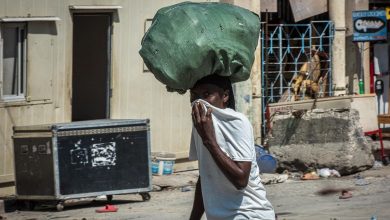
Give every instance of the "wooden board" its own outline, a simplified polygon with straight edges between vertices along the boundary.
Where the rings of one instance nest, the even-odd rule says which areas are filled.
[[[295,22],[297,22],[310,17],[323,13],[327,11],[327,0],[290,0],[290,3],[291,7],[294,17]]]
[[[277,2],[279,1],[273,0],[261,0],[260,3],[260,8],[261,12],[277,12]]]
[[[358,95],[352,96],[352,99],[351,108],[355,109],[359,111],[360,121],[360,123],[362,127],[364,132],[373,131],[378,129],[377,109],[376,105],[376,98],[375,94],[368,94],[366,95]]]

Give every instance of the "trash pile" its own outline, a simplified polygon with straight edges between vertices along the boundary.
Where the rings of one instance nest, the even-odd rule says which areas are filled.
[[[249,78],[252,65],[254,61],[254,52],[257,47],[260,27],[260,20],[258,16],[249,10],[229,4],[217,3],[199,3],[185,2],[160,9],[153,18],[151,26],[144,36],[141,43],[142,47],[139,53],[144,60],[145,64],[158,80],[167,86],[168,91],[176,91],[183,94],[187,89],[192,88],[196,81],[208,75],[215,74],[229,77],[232,83],[246,80]]]
[[[340,173],[336,170],[334,169],[324,168],[320,168],[322,169],[317,169],[317,171],[313,171],[308,173],[305,173],[301,178],[301,180],[313,180],[320,179],[320,177],[324,178],[333,177],[341,177]]]

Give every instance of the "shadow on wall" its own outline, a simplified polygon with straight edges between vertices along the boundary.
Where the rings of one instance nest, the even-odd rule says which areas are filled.
[[[352,94],[359,93],[359,89],[358,84],[361,73],[361,61],[362,59],[361,54],[359,50],[360,50],[357,43],[353,42],[353,35],[351,35],[346,37],[346,58],[345,77],[347,77],[347,81],[346,90],[347,94]],[[369,53],[369,49],[363,52],[365,53]],[[362,71],[369,71],[369,69],[365,70]]]
[[[289,144],[289,143],[291,139],[296,133],[297,128],[298,128],[300,123],[302,119],[300,118],[291,118],[287,120],[285,134],[284,132],[284,137],[281,143],[281,145],[285,145]]]
[[[57,27],[57,22],[53,21],[37,21],[33,22],[29,22],[28,27],[28,33],[31,34],[43,34],[52,35],[56,35],[58,34]]]

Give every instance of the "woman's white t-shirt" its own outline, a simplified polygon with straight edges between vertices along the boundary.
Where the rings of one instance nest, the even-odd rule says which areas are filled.
[[[218,144],[225,154],[235,161],[252,161],[248,184],[243,190],[237,190],[233,184],[228,180],[220,169],[216,164],[210,153],[204,145],[201,138],[193,126],[192,133],[189,160],[198,160],[204,206],[206,215],[208,220],[229,220],[254,219],[275,220],[275,215],[274,210],[271,204],[266,197],[266,191],[260,180],[259,173],[259,169],[257,165],[254,144],[252,127],[249,121],[244,115],[229,108],[223,109],[217,108],[202,100],[196,100],[203,103],[205,107],[212,108],[212,118]]]

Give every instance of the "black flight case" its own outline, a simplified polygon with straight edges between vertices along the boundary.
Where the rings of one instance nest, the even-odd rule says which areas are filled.
[[[144,201],[150,199],[149,193],[152,187],[151,180],[150,155],[150,131],[149,120],[132,120],[122,119],[114,120],[98,120],[63,123],[45,125],[19,126],[14,127],[14,133],[13,137],[14,147],[15,178],[16,190],[16,199],[25,202],[32,210],[36,202],[50,201],[55,202],[59,211],[64,208],[64,201],[70,199],[103,196],[107,196],[107,200],[112,200],[114,194],[122,194],[139,193]]]

